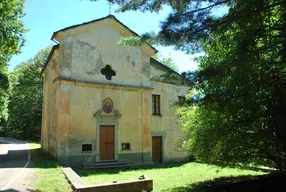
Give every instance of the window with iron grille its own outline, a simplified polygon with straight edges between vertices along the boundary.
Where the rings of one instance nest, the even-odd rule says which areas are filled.
[[[160,108],[160,95],[152,95],[152,114],[155,115],[161,115]]]
[[[82,147],[82,151],[84,152],[88,152],[92,151],[92,144],[83,144]]]
[[[122,143],[122,150],[130,150],[131,149],[130,144],[131,143]]]

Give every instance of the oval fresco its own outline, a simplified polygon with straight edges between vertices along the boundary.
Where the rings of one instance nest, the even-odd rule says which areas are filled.
[[[103,112],[107,113],[107,114],[112,112],[113,110],[113,103],[111,99],[110,98],[106,98],[103,100],[102,107]]]

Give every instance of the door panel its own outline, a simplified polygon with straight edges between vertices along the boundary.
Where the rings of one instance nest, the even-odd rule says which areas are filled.
[[[104,125],[105,126],[100,126],[100,160],[114,160],[114,126]]]
[[[113,160],[114,158],[114,130],[113,126],[108,126],[106,130],[107,130],[107,140],[106,144],[107,152],[106,152],[108,160]]]
[[[152,137],[152,161],[155,163],[162,163],[162,137]]]

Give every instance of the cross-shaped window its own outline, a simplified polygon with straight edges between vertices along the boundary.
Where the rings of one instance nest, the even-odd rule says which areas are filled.
[[[106,76],[104,77],[108,80],[111,80],[113,75],[114,77],[116,74],[114,70],[112,70],[111,66],[107,65],[105,67],[101,69],[101,74],[104,75]]]

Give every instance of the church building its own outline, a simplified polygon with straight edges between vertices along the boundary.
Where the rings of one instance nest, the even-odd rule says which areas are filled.
[[[43,82],[43,101],[41,142],[43,150],[51,154],[62,162],[74,166],[79,166],[102,162],[157,163],[164,163],[172,161],[184,161],[188,160],[188,155],[182,148],[182,144],[186,135],[181,130],[181,126],[176,115],[177,105],[173,104],[185,97],[189,90],[188,86],[159,81],[154,77],[170,73],[177,74],[176,72],[151,57],[158,51],[148,43],[138,47],[117,44],[121,37],[138,37],[138,35],[111,15],[103,18],[65,28],[53,33],[52,38],[58,44],[53,47],[48,57],[42,72]]]

